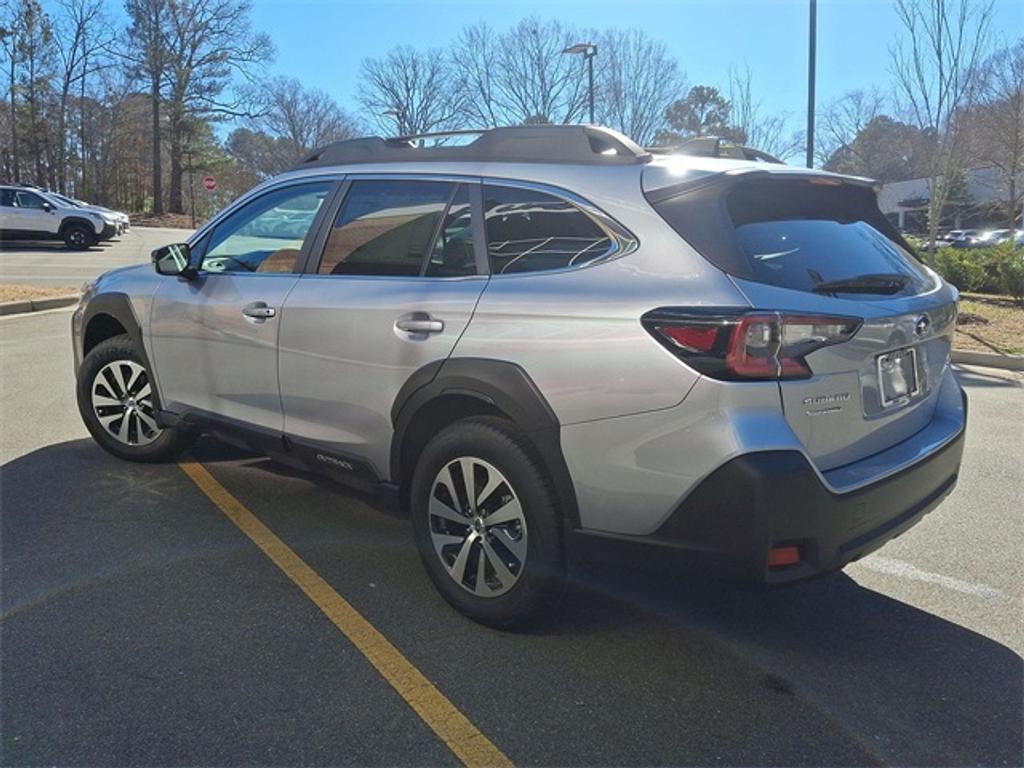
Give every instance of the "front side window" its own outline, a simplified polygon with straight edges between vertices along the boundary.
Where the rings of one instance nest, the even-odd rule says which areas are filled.
[[[29,192],[20,191],[15,193],[15,206],[22,208],[43,210],[46,203],[41,196]]]
[[[464,206],[453,205],[454,218],[445,215],[458,185],[451,182],[408,180],[360,180],[352,183],[327,241],[318,271],[322,275],[416,276],[425,273],[443,275],[450,269],[459,269],[462,262],[458,253],[467,240],[472,247],[471,234],[467,234],[469,223],[468,201]],[[440,228],[446,240],[435,246]],[[458,213],[464,209],[464,218]]]
[[[0,206],[7,207],[13,207],[15,195],[14,190],[6,189],[0,189]]]
[[[488,254],[493,274],[521,273],[584,265],[605,256],[614,245],[609,235],[590,217],[570,202],[545,193],[528,189],[491,185],[484,185],[484,207]]]
[[[295,270],[300,253],[318,212],[331,189],[333,182],[326,181],[285,187],[266,194],[242,206],[216,225],[209,239],[202,265],[204,271],[216,273],[231,272],[287,273]]]

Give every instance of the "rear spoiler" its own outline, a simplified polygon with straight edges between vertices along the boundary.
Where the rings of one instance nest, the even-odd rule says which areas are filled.
[[[647,152],[658,155],[670,155],[674,154],[764,162],[783,165],[783,161],[759,149],[730,142],[720,137],[697,137],[685,141],[678,145],[658,147],[645,147]]]

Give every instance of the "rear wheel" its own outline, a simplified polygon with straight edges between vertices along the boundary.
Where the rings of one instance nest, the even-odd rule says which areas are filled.
[[[162,427],[157,423],[152,382],[144,360],[127,334],[108,339],[96,345],[86,356],[81,366],[77,387],[77,396],[80,413],[92,436],[101,447],[122,459],[145,462],[165,461],[173,458],[191,443],[193,435],[178,429]]]
[[[440,432],[424,449],[415,471],[411,491],[411,510],[418,549],[430,578],[447,601],[470,618],[491,626],[507,626],[533,619],[556,602],[563,589],[560,514],[556,498],[542,466],[523,437],[506,421],[488,417],[457,422]]]
[[[87,249],[96,243],[96,235],[90,228],[83,224],[74,223],[67,226],[63,233],[63,239],[67,247],[74,250],[82,250]]]

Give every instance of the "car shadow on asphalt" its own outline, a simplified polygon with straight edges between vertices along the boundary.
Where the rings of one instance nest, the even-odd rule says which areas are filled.
[[[754,591],[627,568],[620,571],[584,572],[574,580],[556,616],[533,630],[519,633],[519,642],[541,641],[586,645],[589,637],[607,643],[625,628],[644,627],[666,639],[659,664],[677,665],[679,649],[694,648],[694,635],[759,669],[765,689],[809,702],[888,761],[923,764],[1019,764],[1023,756],[1020,724],[1024,718],[1024,667],[1018,654],[1000,643],[957,624],[860,585],[844,573],[776,590]],[[2,551],[7,589],[33,586],[7,569],[21,564],[31,570],[29,553],[11,551],[11,546],[47,547],[44,537],[56,531],[52,522],[32,533],[40,522],[70,516],[81,526],[96,525],[92,540],[101,540],[118,511],[101,508],[102,520],[79,514],[97,504],[108,505],[112,493],[121,488],[126,509],[142,500],[152,505],[172,504],[190,481],[171,467],[128,464],[106,456],[87,439],[50,446],[8,462],[0,468],[0,506],[3,530]],[[206,463],[243,460],[257,472],[294,476],[293,470],[210,440],[202,441],[195,454]],[[356,498],[384,513],[387,506],[312,475],[326,509],[343,508],[336,497]],[[351,541],[351,526],[374,526],[373,517],[341,514],[332,515],[321,535]],[[422,573],[409,564],[417,557],[411,540],[393,521],[381,535],[390,539],[409,572]],[[475,643],[487,642],[489,629],[470,627]],[[418,601],[418,611],[435,610],[439,602]],[[462,621],[447,613],[434,621]],[[55,626],[51,642],[60,643],[60,628]],[[992,610],[1015,610],[1010,603]],[[409,590],[425,589],[419,581]]]
[[[1024,374],[1018,372],[1004,371],[996,372],[992,369],[982,370],[957,367],[955,370],[957,378],[963,387],[969,389],[975,387],[1018,388],[1024,387]]]

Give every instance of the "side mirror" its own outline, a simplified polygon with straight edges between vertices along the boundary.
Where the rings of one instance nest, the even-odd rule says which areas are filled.
[[[198,274],[198,264],[193,263],[193,256],[190,247],[187,243],[179,243],[161,247],[152,252],[152,259],[155,270],[159,275],[176,276],[191,280]]]
[[[44,201],[42,205],[42,209],[46,212],[49,213],[53,211],[54,209],[52,205],[48,202]]]

